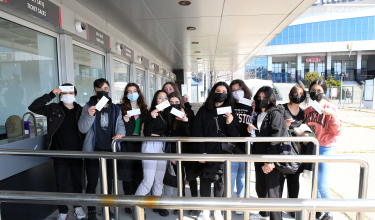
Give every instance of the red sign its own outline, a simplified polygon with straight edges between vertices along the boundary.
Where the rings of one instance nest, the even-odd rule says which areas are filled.
[[[321,62],[321,57],[307,57],[306,59],[306,63],[310,63]]]

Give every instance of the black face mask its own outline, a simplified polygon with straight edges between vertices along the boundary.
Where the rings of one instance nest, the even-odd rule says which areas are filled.
[[[316,101],[319,102],[323,99],[323,93],[311,92],[310,91],[310,95],[311,99]]]
[[[173,108],[177,108],[175,109],[180,110],[181,106],[181,104],[171,104],[171,109]]]
[[[107,99],[108,97],[108,92],[106,91],[98,91],[96,92],[97,96],[97,98],[100,100],[104,95]]]
[[[268,106],[268,100],[255,100],[255,104],[257,109],[267,108]]]
[[[223,102],[225,101],[227,97],[227,93],[215,93],[214,96],[214,100],[217,102]]]
[[[305,100],[305,96],[298,94],[293,94],[291,98],[291,102],[296,103],[294,104],[299,104],[303,102]]]

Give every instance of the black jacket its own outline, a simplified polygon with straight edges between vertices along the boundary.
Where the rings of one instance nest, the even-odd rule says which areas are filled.
[[[267,111],[267,115],[265,117],[261,125],[260,130],[256,130],[256,137],[286,137],[286,127],[284,118],[282,110],[273,107]],[[279,154],[278,151],[281,142],[254,142],[253,150],[253,154],[262,154],[264,155],[269,154]],[[253,125],[257,128],[257,122],[259,114],[254,119]],[[254,166],[263,166],[265,162],[256,162]]]
[[[192,135],[192,129],[195,118],[193,111],[189,109],[185,109],[186,115],[187,113],[188,122],[184,122],[181,120],[179,125],[175,130],[171,129],[169,133],[171,137],[191,137]],[[189,142],[182,142],[182,153],[195,153],[195,149],[193,149],[193,144]],[[176,153],[177,150],[175,142],[171,142],[171,146],[172,146],[171,150],[172,153]]]
[[[46,138],[47,149],[51,149],[52,144],[56,145],[60,143],[52,143],[52,138],[54,134],[64,119],[65,116],[63,108],[63,102],[56,103],[52,103],[47,105],[45,105],[57,96],[52,92],[48,93],[50,94],[46,94],[38,98],[27,108],[31,111],[37,114],[43,115],[47,117],[47,130],[48,132]],[[74,108],[77,108],[76,113],[77,125],[82,112],[82,107],[74,101]],[[84,139],[84,134],[78,132],[81,140],[81,147]],[[52,149],[58,149],[55,147]]]

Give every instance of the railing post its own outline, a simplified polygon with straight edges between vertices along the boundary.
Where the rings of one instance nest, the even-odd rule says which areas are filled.
[[[101,171],[102,176],[101,177],[102,190],[103,190],[102,194],[106,195],[108,194],[107,177],[107,172],[106,159],[101,157],[100,159]],[[104,207],[104,218],[105,220],[109,220],[109,207]]]
[[[227,160],[224,162],[225,166],[224,175],[225,195],[226,198],[231,198],[231,161]],[[227,220],[231,220],[231,210],[226,210],[228,211],[225,211],[224,219]]]
[[[296,216],[295,220],[308,220],[309,218],[309,213],[308,211],[304,209],[304,210],[297,212],[296,211]],[[315,219],[315,214],[314,217]]]
[[[182,174],[182,161],[177,161],[177,175],[178,191],[178,195],[179,197],[183,197],[183,186],[184,182]],[[177,154],[181,154],[182,153],[181,146],[181,141],[177,141],[177,148],[176,150]],[[183,220],[183,209],[179,209],[179,220]]]
[[[366,166],[361,165],[360,169],[359,186],[358,198],[361,199],[366,199],[367,197],[368,178],[368,174],[369,170],[368,164],[366,164]],[[357,220],[365,220],[365,212],[357,212]]]
[[[114,195],[118,195],[118,183],[117,166],[117,159],[113,159],[113,189]],[[113,140],[112,145],[112,150],[113,152],[117,152],[117,141],[115,140]],[[115,211],[115,219],[118,220],[119,220],[119,209],[118,207],[114,207]]]
[[[251,179],[250,181],[251,169],[251,162],[245,162],[245,198],[250,198],[250,187]],[[251,143],[252,142],[248,141],[244,144],[246,144],[246,154],[249,155],[250,155]],[[244,214],[244,220],[249,220],[250,213],[248,212],[250,211],[245,211]]]
[[[133,211],[133,220],[145,220],[144,208],[142,208],[138,206],[134,206]]]
[[[312,163],[312,168],[313,172],[312,179],[312,193],[311,198],[317,198],[318,176],[318,174],[319,162],[314,162],[316,163]],[[319,144],[315,143],[315,148],[313,154],[315,155],[319,155]],[[311,214],[311,219],[315,219],[315,211],[312,211]]]

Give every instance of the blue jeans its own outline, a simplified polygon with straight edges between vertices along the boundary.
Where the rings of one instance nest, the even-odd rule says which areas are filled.
[[[234,187],[236,181],[237,185],[237,196],[240,197],[244,197],[245,192],[244,188],[245,182],[245,162],[231,162],[231,195],[233,195]]]
[[[332,163],[319,163],[318,172],[318,187],[317,198],[323,198],[330,199],[333,197],[332,196],[329,185],[329,181],[332,168]],[[336,147],[328,147],[320,146],[319,149],[319,154],[322,155],[334,155],[336,152]],[[331,212],[325,212],[329,214]]]

